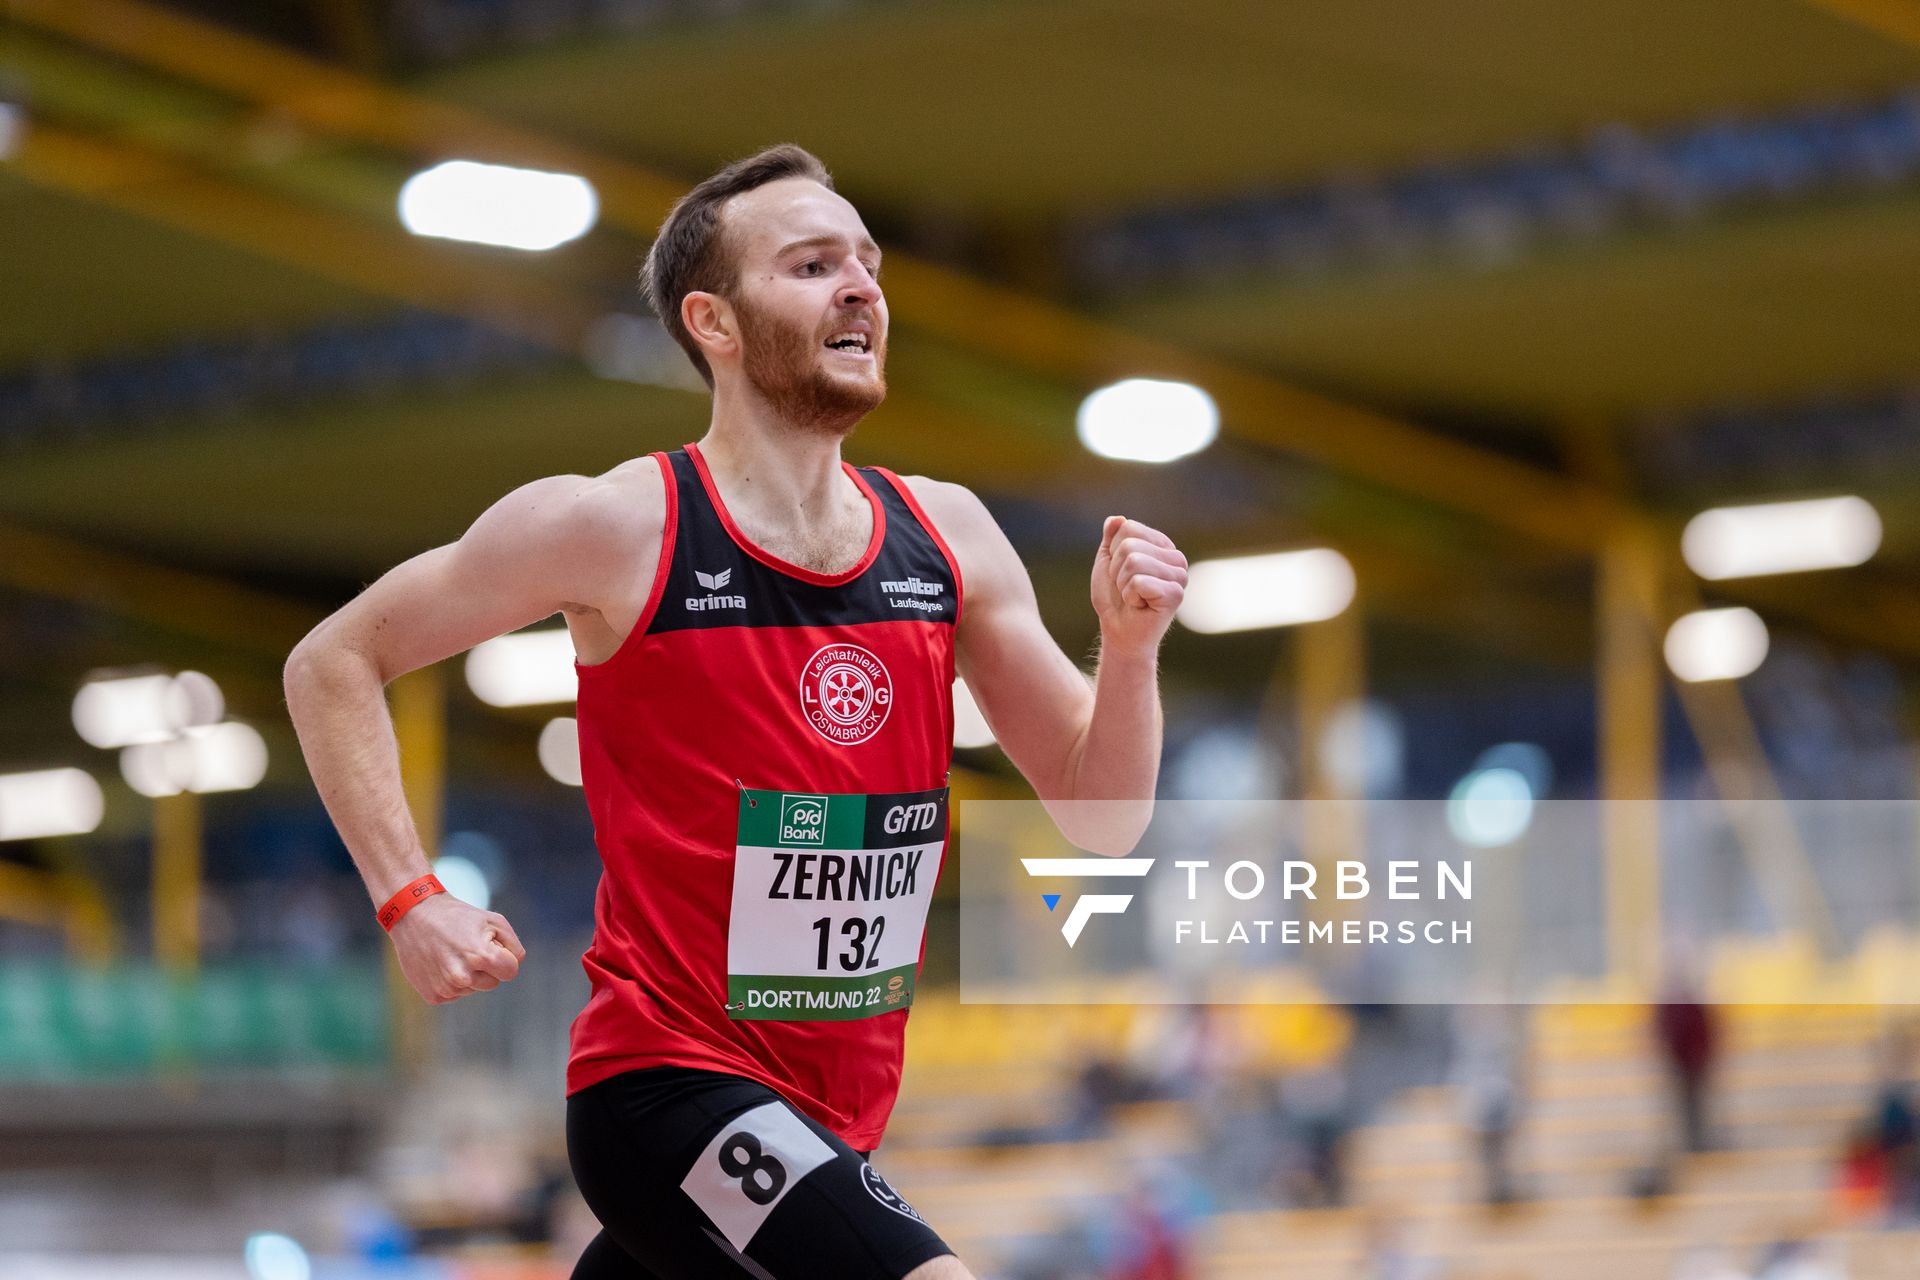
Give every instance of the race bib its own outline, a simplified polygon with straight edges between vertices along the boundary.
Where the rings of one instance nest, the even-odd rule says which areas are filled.
[[[926,920],[947,834],[948,790],[865,795],[758,791],[741,788],[728,945],[728,1013],[733,1019],[852,1020],[910,1007]]]
[[[681,1189],[703,1210],[736,1250],[743,1252],[785,1195],[801,1180],[834,1157],[834,1151],[782,1102],[769,1102],[732,1119],[715,1136],[681,1182]]]

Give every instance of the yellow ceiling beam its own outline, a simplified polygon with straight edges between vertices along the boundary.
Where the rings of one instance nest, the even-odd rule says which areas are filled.
[[[28,180],[203,237],[211,232],[223,242],[381,297],[445,312],[480,316],[496,327],[575,350],[586,327],[604,311],[526,271],[506,268],[496,258],[435,250],[395,225],[388,229],[216,177],[177,156],[155,148],[36,122],[21,138],[8,169]]]
[[[286,653],[320,618],[314,609],[216,578],[157,565],[139,558],[83,545],[63,538],[0,524],[0,585],[99,608],[214,643]]]
[[[982,353],[1082,385],[1124,373],[1190,377],[1217,397],[1229,432],[1563,550],[1593,552],[1624,525],[1663,525],[1596,484],[1567,478],[1431,432],[1408,422],[1306,392],[1275,378],[1127,331],[1016,291],[895,252],[889,256],[889,289],[903,322]],[[261,40],[132,0],[0,0],[13,18],[282,113],[320,130],[406,151],[474,155],[578,171],[597,184],[609,223],[647,239],[684,185],[626,162],[378,83]],[[376,234],[362,221],[314,212],[231,182],[215,182],[175,158],[35,125],[15,163],[37,179],[409,303],[468,313],[489,310],[472,277],[487,274],[508,302],[525,305],[550,339],[585,322],[587,309],[562,291],[532,278],[507,285],[496,261],[422,267],[427,254],[410,236]],[[875,423],[882,446],[950,468],[957,461],[979,471],[986,448],[951,453],[954,431],[995,430],[990,449],[1011,451],[1009,475],[1032,475],[1050,452],[1014,424],[995,424],[898,395]],[[1721,588],[1877,647],[1920,655],[1920,645],[1875,624],[1920,615],[1920,598],[1898,587],[1868,584],[1853,597],[1864,621],[1857,626],[1801,602],[1792,588],[1763,582]],[[1907,29],[1891,19],[1916,6],[1901,0],[1808,0],[1831,8],[1877,12],[1891,32]],[[896,410],[941,427],[932,432],[895,429]]]
[[[1316,396],[1269,377],[1108,325],[1048,301],[895,252],[889,255],[889,291],[902,321],[997,358],[1084,386],[1125,373],[1187,377],[1207,387],[1221,405],[1226,429],[1264,446],[1282,449],[1378,485],[1420,497],[1536,540],[1588,552],[1600,546],[1602,524],[1625,514],[1602,492],[1381,414]],[[9,13],[21,21],[277,111],[312,128],[421,155],[458,154],[561,169],[586,176],[599,189],[606,221],[648,240],[685,185],[627,162],[368,79],[263,40],[134,0],[7,0]]]
[[[468,247],[429,245],[403,230],[320,209],[204,169],[155,142],[109,138],[51,125],[37,125],[26,132],[9,164],[11,171],[36,184],[103,204],[395,302],[468,317],[576,358],[586,329],[607,312],[601,301],[542,276],[536,263]],[[885,412],[876,416],[867,434],[903,464],[935,466],[958,433],[991,436],[989,448],[973,459],[977,475],[1012,485],[1057,463],[1057,450],[1027,429],[973,418],[897,387]]]
[[[1597,547],[1606,522],[1626,517],[1627,510],[1603,492],[1376,412],[1319,396],[1242,367],[1125,330],[1053,303],[890,252],[888,287],[899,317],[983,353],[1087,386],[1122,376],[1151,375],[1184,378],[1205,387],[1220,406],[1223,428],[1244,440],[1302,457],[1371,484],[1420,498],[1548,544],[1585,552]]]
[[[378,69],[385,57],[379,20],[370,8],[371,0],[312,0],[312,7],[330,44],[343,59],[357,68],[370,72]]]
[[[1804,0],[1809,6],[1823,11],[1913,48],[1920,49],[1920,0]]]
[[[0,919],[12,919],[28,925],[59,927],[65,932],[70,958],[96,966],[107,965],[118,949],[117,931],[98,885],[85,875],[68,871],[44,871],[9,863],[0,863]]]
[[[512,317],[525,334],[564,349],[595,308],[540,280],[523,285],[496,257],[438,256],[403,233],[320,211],[202,169],[149,143],[104,138],[49,126],[31,130],[16,158],[15,171],[45,187],[99,202],[399,302],[463,313],[495,325]],[[106,608],[173,631],[274,655],[284,654],[318,617],[295,604],[40,534],[0,526],[0,583]],[[1113,467],[1074,450],[1064,459],[1057,444],[1024,423],[965,412],[902,387],[897,377],[887,405],[860,429],[863,442],[900,469],[929,471],[1013,495],[1085,491],[1111,475]],[[1366,539],[1335,538],[1357,558],[1384,613],[1452,633],[1481,639],[1498,651],[1544,654],[1582,633],[1585,623],[1571,615],[1526,622],[1541,604],[1499,610],[1483,592],[1477,621],[1462,615],[1466,598],[1447,584],[1462,571],[1459,559],[1368,545]],[[1294,539],[1265,518],[1246,528],[1218,532],[1213,546],[1193,544],[1196,553]],[[1487,635],[1488,618],[1505,617],[1503,635]]]
[[[210,22],[133,0],[0,0],[0,10],[12,19],[273,110],[313,129],[424,156],[459,156],[564,170],[592,177],[605,214],[612,219],[656,228],[684,185],[537,132],[505,125],[452,105],[383,84],[284,47]]]

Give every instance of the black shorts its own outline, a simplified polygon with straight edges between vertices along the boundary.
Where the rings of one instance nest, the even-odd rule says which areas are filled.
[[[572,1172],[587,1204],[604,1227],[576,1264],[572,1280],[702,1280],[737,1277],[776,1280],[899,1280],[920,1264],[952,1252],[860,1153],[765,1086],[737,1076],[677,1066],[628,1071],[580,1090],[568,1098],[567,1139]]]

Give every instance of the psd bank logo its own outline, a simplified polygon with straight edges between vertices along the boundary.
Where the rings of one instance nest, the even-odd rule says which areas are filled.
[[[1140,859],[1093,857],[1089,858],[1025,858],[1021,860],[1029,875],[1039,879],[1092,877],[1103,878],[1138,878],[1147,874],[1155,859]],[[1074,946],[1092,914],[1122,914],[1133,899],[1133,894],[1086,894],[1077,898],[1070,908],[1060,930],[1070,947]],[[1062,894],[1041,895],[1050,913],[1057,908]]]
[[[824,846],[826,832],[827,796],[814,794],[783,794],[781,819],[777,835],[777,844],[784,846]]]

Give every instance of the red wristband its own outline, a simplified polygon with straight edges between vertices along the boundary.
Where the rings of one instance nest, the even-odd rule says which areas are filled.
[[[433,873],[429,873],[410,882],[391,897],[377,912],[377,918],[383,929],[390,931],[399,920],[418,903],[428,897],[448,891]]]

